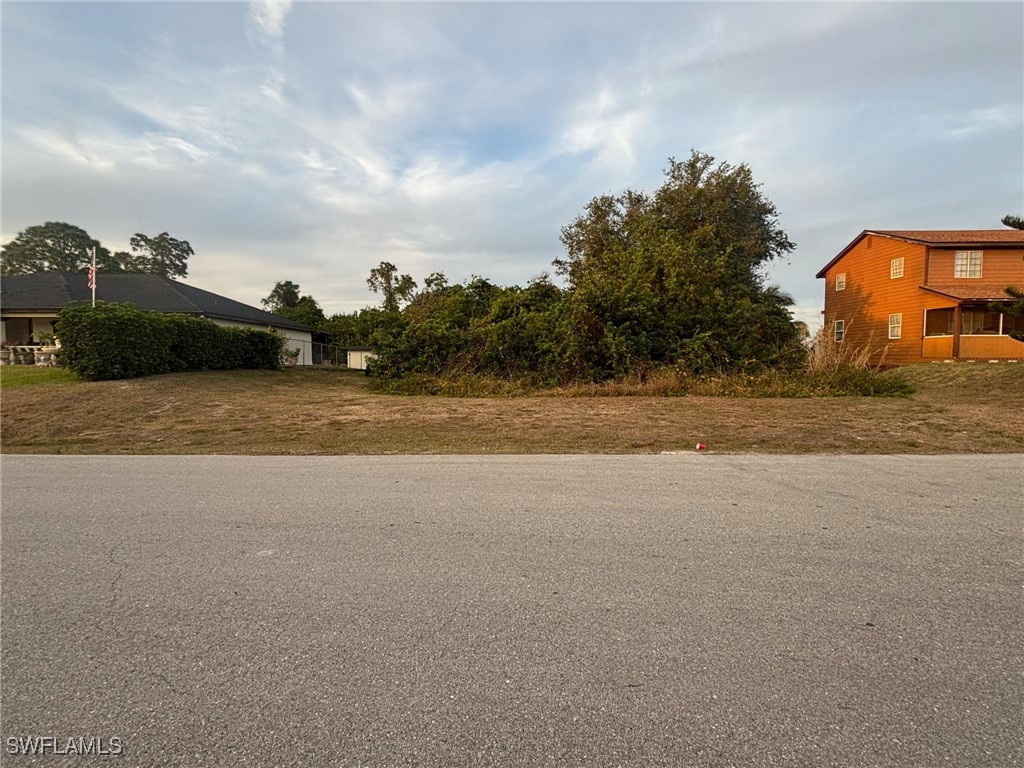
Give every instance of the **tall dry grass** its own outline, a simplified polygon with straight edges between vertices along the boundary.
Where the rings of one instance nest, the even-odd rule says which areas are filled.
[[[811,372],[822,372],[833,371],[846,366],[860,369],[879,368],[883,366],[889,345],[875,348],[873,334],[869,336],[868,342],[860,347],[849,343],[835,341],[834,328],[822,327],[810,341],[806,369]],[[845,328],[847,336],[854,321],[850,321]]]

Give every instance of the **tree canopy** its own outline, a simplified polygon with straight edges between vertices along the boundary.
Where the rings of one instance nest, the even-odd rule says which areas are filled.
[[[121,251],[112,253],[81,228],[64,222],[46,222],[45,224],[28,227],[2,248],[2,275],[17,275],[51,271],[82,273],[87,270],[91,262],[91,249],[96,248],[97,271],[105,273],[140,273],[155,274],[170,278],[187,276],[187,259],[195,253],[188,242],[175,239],[165,232],[152,238],[137,232],[130,240],[131,252]]]
[[[311,296],[305,296],[300,293],[300,286],[296,283],[287,280],[277,282],[269,295],[260,301],[266,310],[300,323],[316,328],[320,328],[326,319],[322,309],[317,301]]]
[[[2,249],[2,275],[18,275],[49,271],[72,272],[84,272],[91,262],[91,248],[97,248],[97,264],[111,267],[114,263],[109,252],[82,228],[62,222],[48,222],[44,224],[27,227]]]
[[[416,282],[407,274],[399,275],[396,266],[389,262],[381,262],[377,267],[371,270],[367,285],[373,292],[382,294],[382,303],[384,311],[391,312],[398,312],[402,303],[409,302],[417,286]]]
[[[1010,299],[1014,299],[1013,303],[1006,305],[995,303],[989,304],[989,309],[994,312],[1001,313],[1017,318],[1024,318],[1024,290],[1013,286],[1008,286],[1004,289],[1006,294]],[[1024,342],[1024,331],[1018,330],[1012,330],[1008,334],[1018,341]]]
[[[581,216],[561,231],[567,255],[554,263],[568,281],[577,374],[586,378],[625,373],[652,365],[673,364],[688,358],[727,368],[750,360],[768,364],[777,356],[793,355],[795,332],[788,309],[793,300],[776,288],[766,286],[762,267],[792,251],[795,246],[778,224],[777,208],[761,193],[748,166],[718,163],[709,155],[693,152],[686,162],[670,159],[664,184],[652,194],[628,190],[617,196],[605,195],[592,199]]]
[[[501,288],[480,277],[453,286],[440,274],[430,275],[418,293],[413,280],[386,262],[372,272],[367,284],[384,295],[383,312],[397,315],[401,321],[373,334],[380,353],[376,369],[381,375],[398,377],[411,374],[528,377],[541,382],[596,381],[676,366],[692,372],[797,365],[805,356],[800,330],[788,312],[793,299],[765,281],[764,266],[788,254],[795,246],[779,225],[777,209],[756,184],[748,166],[718,163],[709,155],[695,152],[685,161],[670,159],[664,184],[652,193],[632,190],[593,198],[580,216],[561,230],[566,254],[553,263],[568,285],[563,289],[543,275],[524,287]]]
[[[293,308],[297,306],[301,297],[299,285],[291,281],[278,281],[269,295],[260,301],[265,309],[270,312],[279,313],[282,309],[289,308]]]
[[[1010,228],[1020,230],[1024,230],[1024,217],[1013,215],[1007,215],[1002,218],[1001,223]]]
[[[170,236],[166,231],[151,237],[137,232],[130,240],[132,251],[131,264],[134,269],[125,271],[138,271],[170,278],[187,277],[189,257],[195,254],[188,241],[179,240]]]

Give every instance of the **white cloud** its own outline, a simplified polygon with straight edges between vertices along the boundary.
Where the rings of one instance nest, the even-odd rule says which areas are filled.
[[[306,150],[302,155],[302,161],[306,168],[319,174],[334,174],[338,171],[337,167],[329,166],[323,162],[320,152],[317,148],[313,147]]]
[[[568,126],[563,130],[559,151],[575,154],[596,151],[598,164],[606,167],[628,169],[632,168],[636,160],[635,144],[649,117],[645,108],[625,104],[622,98],[608,87],[602,87],[595,96],[577,106]]]
[[[1024,120],[1020,104],[1005,103],[982,108],[972,109],[965,112],[949,113],[924,121],[924,131],[953,142],[997,131],[1019,128]]]
[[[293,4],[291,0],[253,0],[249,5],[247,20],[249,26],[258,40],[267,43],[281,40],[284,35],[286,18],[292,10]]]
[[[281,65],[284,55],[283,39],[285,32],[285,24],[293,5],[292,0],[253,0],[249,4],[246,22],[249,39],[269,48],[273,59],[269,73],[259,87],[260,93],[274,103],[282,104],[284,95],[285,77]]]
[[[278,69],[274,68],[260,87],[260,92],[276,103],[281,103],[283,98],[283,90],[285,82],[283,74]]]
[[[21,131],[21,138],[40,152],[57,160],[68,161],[79,166],[85,166],[94,171],[107,172],[114,171],[116,164],[111,156],[116,147],[111,143],[91,138],[83,138],[73,135],[66,136],[50,130]]]
[[[823,326],[822,305],[795,305],[789,308],[794,319],[806,323],[812,337]]]

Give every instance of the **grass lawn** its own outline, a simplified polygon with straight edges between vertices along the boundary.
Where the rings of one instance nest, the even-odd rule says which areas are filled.
[[[79,382],[62,369],[0,368],[0,447],[5,453],[272,454],[507,453],[642,453],[693,449],[698,440],[718,452],[809,453],[913,453],[1024,452],[1024,363],[980,363],[924,364],[901,369],[917,390],[911,397],[767,399],[692,397],[584,397],[452,398],[382,395],[369,392],[367,378],[354,371],[319,369],[187,373],[111,382]]]
[[[61,368],[14,365],[0,366],[0,390],[6,392],[13,388],[25,386],[43,387],[55,384],[64,384],[76,382],[76,377],[70,371]]]

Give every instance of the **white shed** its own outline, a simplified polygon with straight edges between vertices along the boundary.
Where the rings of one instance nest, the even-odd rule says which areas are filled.
[[[370,367],[370,362],[377,357],[372,347],[353,347],[347,349],[347,365],[349,369],[365,370]]]

